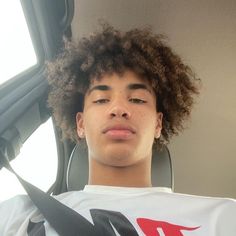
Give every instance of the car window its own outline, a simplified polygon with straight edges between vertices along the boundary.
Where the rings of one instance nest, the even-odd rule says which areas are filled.
[[[4,82],[10,79],[18,74],[35,65],[37,62],[36,54],[33,47],[26,21],[21,4],[19,0],[12,0],[10,1],[1,1],[0,6],[1,6],[0,23],[1,32],[0,43],[0,52],[1,50],[0,59],[0,64],[5,66],[1,66],[0,75],[0,85]]]
[[[55,182],[57,173],[57,153],[55,137],[52,121],[50,118],[46,123],[42,124],[28,139],[24,144],[19,155],[11,163],[14,170],[24,179],[38,187],[44,191],[47,191],[52,185]],[[0,202],[14,196],[18,194],[24,194],[25,191],[14,175],[4,168],[0,172],[0,185],[1,187]]]

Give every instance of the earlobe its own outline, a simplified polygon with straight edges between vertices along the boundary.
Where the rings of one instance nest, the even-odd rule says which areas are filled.
[[[84,138],[85,136],[84,129],[83,114],[82,112],[78,112],[76,115],[76,122],[77,130],[77,134],[79,137],[80,138]]]

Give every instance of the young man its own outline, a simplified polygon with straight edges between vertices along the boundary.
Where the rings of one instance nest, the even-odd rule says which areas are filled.
[[[48,65],[48,79],[52,89],[49,96],[49,105],[52,109],[57,124],[62,128],[64,137],[70,138],[75,141],[85,140],[88,148],[89,170],[89,177],[88,182],[83,191],[69,192],[56,197],[59,201],[72,208],[87,222],[77,235],[90,235],[89,231],[96,235],[136,235],[159,236],[233,236],[236,232],[235,220],[236,212],[236,205],[235,200],[194,196],[172,193],[170,189],[152,187],[151,178],[151,161],[153,148],[159,148],[182,130],[184,120],[188,118],[193,104],[193,96],[198,93],[198,81],[188,66],[183,64],[181,60],[163,41],[162,37],[154,34],[149,30],[136,29],[126,32],[121,32],[109,26],[104,26],[103,30],[83,40],[78,44],[67,42],[65,49],[56,60]],[[55,231],[50,226],[28,198],[26,196],[16,198],[5,203],[0,208],[0,212],[6,212],[0,223],[0,235],[25,235],[39,223],[45,235],[56,235]]]

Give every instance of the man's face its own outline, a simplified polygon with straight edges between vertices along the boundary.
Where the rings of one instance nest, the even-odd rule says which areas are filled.
[[[85,96],[83,113],[77,113],[76,119],[77,125],[77,132],[80,137],[85,137],[88,147],[89,157],[101,164],[120,167],[133,165],[146,159],[150,161],[152,151],[152,147],[154,139],[160,136],[162,125],[162,113],[156,112],[156,97],[152,88],[146,80],[140,79],[134,72],[127,71],[121,76],[115,73],[111,75],[105,75],[99,80],[93,80]]]

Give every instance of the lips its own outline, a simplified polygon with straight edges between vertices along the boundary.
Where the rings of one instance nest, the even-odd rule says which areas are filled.
[[[132,138],[132,135],[136,133],[135,129],[132,127],[127,125],[123,125],[119,124],[120,125],[115,125],[107,126],[103,131],[103,133],[107,135],[109,138],[113,139],[126,140]]]
[[[135,129],[133,127],[126,125],[116,124],[118,125],[112,125],[108,126],[103,129],[103,133],[105,133],[111,130],[126,130],[132,132],[130,133],[135,133]]]

